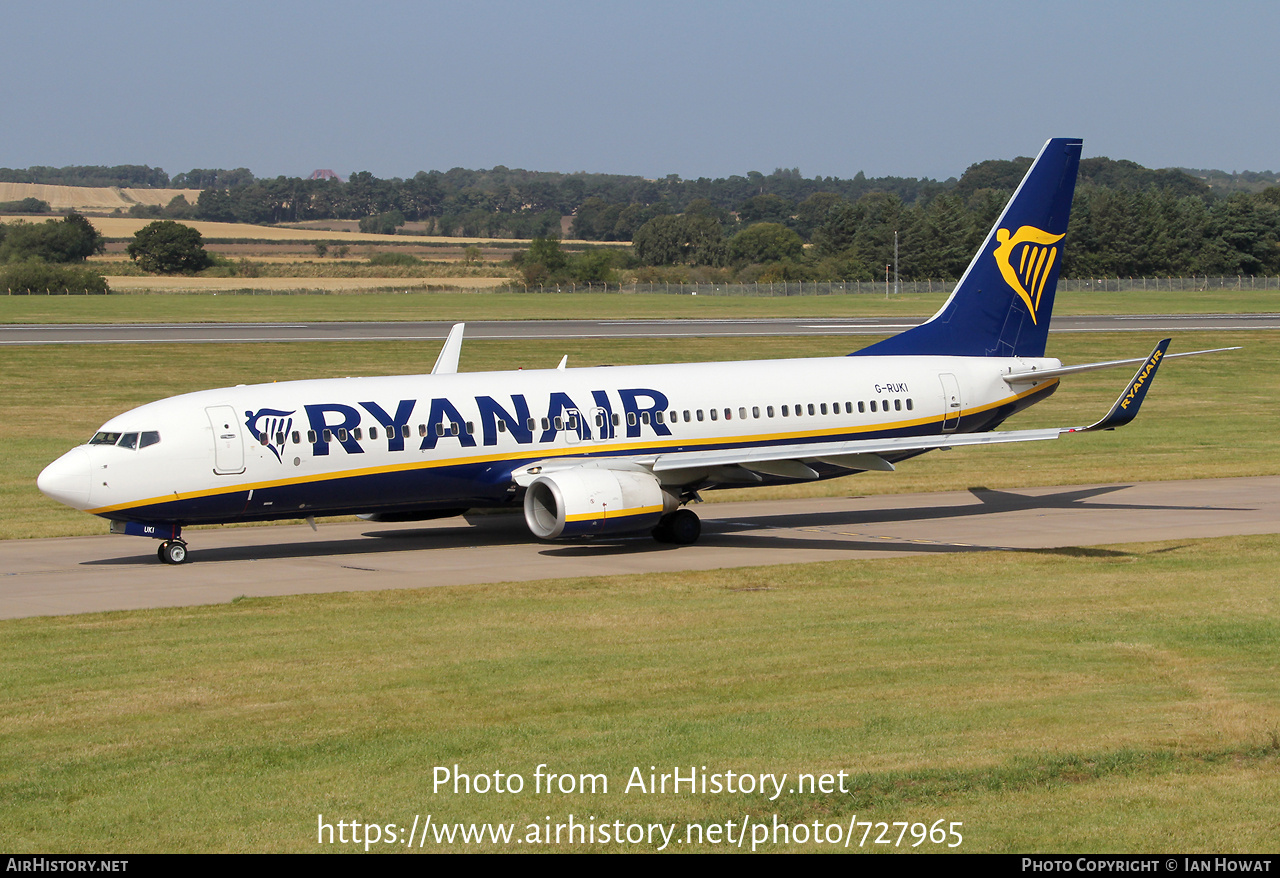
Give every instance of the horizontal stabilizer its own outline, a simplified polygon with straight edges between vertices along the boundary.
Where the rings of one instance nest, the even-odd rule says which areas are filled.
[[[1002,376],[1007,384],[1023,384],[1037,382],[1041,380],[1060,377],[1087,372],[1147,362],[1147,358],[1132,358],[1128,359],[1067,366],[1052,369],[1012,371]],[[1239,350],[1239,346],[1203,350],[1170,354],[1166,354],[1162,359],[1171,359],[1211,353]]]

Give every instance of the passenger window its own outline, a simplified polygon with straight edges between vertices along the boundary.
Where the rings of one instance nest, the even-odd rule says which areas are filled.
[[[901,411],[902,407],[901,400],[899,399],[894,399],[894,405],[895,411]]]
[[[506,421],[503,419],[497,419],[497,426],[498,432],[506,432]]]
[[[732,410],[729,408],[724,408],[724,416],[725,420],[732,420]]]
[[[826,415],[828,412],[827,404],[823,402],[820,406],[820,414]]]
[[[873,399],[870,403],[870,411],[874,414],[877,410],[877,403]]]
[[[714,409],[709,410],[711,420],[714,421],[718,419],[718,410]]]
[[[635,412],[627,412],[627,420],[628,426],[636,426],[637,424],[636,416]]]
[[[474,422],[467,421],[466,424],[466,431],[468,435],[474,435]]]
[[[654,413],[655,422],[658,424],[664,424],[664,412],[658,411]]]
[[[370,440],[376,440],[378,437],[378,431],[376,427],[371,427],[369,431],[369,436]],[[390,431],[388,431],[388,435],[390,435]]]
[[[269,435],[265,432],[261,432],[259,436],[259,441],[262,446],[268,446],[270,443]]]
[[[889,411],[889,401],[886,399],[882,400],[883,411]]]
[[[313,430],[309,430],[307,433],[308,442],[314,444],[317,440],[317,433]]]
[[[526,429],[531,432],[536,429],[536,422],[534,418],[528,418],[526,424]]]
[[[753,418],[758,419],[761,417],[760,412],[760,407],[756,406],[752,408]]]
[[[402,438],[406,439],[410,437],[410,430],[409,425],[405,424],[401,427],[401,432]],[[390,436],[390,430],[389,433]]]
[[[358,427],[354,429],[352,434],[354,439],[358,441],[362,439],[362,428]]]
[[[620,415],[617,413],[612,413],[612,423],[614,427],[620,426]]]
[[[282,446],[285,444],[285,434],[282,432],[280,432],[275,435],[275,444]],[[146,435],[144,434],[144,440]]]
[[[541,425],[544,432],[550,429],[550,421],[545,417],[541,419]]]
[[[908,411],[913,411],[913,402],[911,398],[906,399],[906,406]]]
[[[768,418],[772,418],[775,416],[774,411],[774,406],[766,406],[766,413]]]
[[[556,430],[560,431],[564,429],[564,423],[561,417],[557,416],[554,420],[554,425]]]
[[[808,404],[808,414],[812,417],[815,413],[815,408],[814,404]]]
[[[455,422],[450,425],[450,434],[456,436],[460,434],[460,427],[458,423]]]
[[[327,428],[323,430],[323,440],[326,444],[332,441],[332,431]]]
[[[747,415],[746,414],[746,407],[739,407],[739,415],[740,419],[746,419]],[[757,410],[757,418],[758,416],[758,408]]]
[[[649,412],[641,412],[640,419],[641,423],[645,425],[649,425],[650,421],[650,416]]]
[[[154,431],[146,431],[141,434],[139,448],[145,448],[160,442],[160,436],[158,432]]]
[[[702,422],[704,419],[704,411],[700,409],[696,411],[696,417],[697,421]]]
[[[418,433],[419,437],[427,437],[427,428],[425,424],[420,424],[418,428]],[[532,423],[530,426],[532,427]]]
[[[690,410],[683,410],[683,420],[687,423],[691,421],[691,414]]]
[[[445,434],[445,427],[443,423],[436,423],[436,433],[437,437],[443,437]]]
[[[782,417],[789,417],[789,407],[786,405],[781,406],[781,411]]]
[[[858,411],[860,413],[865,413],[866,410],[864,401],[859,401],[857,405]]]
[[[301,444],[300,440],[301,438],[299,431],[293,431],[292,436],[292,443],[296,445]]]

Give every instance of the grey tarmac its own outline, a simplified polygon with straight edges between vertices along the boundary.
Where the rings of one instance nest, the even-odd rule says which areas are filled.
[[[47,344],[313,342],[322,341],[432,341],[445,339],[452,322],[385,322],[170,324],[0,324],[0,346]],[[692,337],[811,336],[885,335],[911,329],[917,322],[877,318],[762,318],[758,319],[584,320],[540,320],[476,321],[467,323],[467,339],[673,338]],[[1052,332],[1095,332],[1140,331],[1148,332],[1280,330],[1280,314],[1182,315],[1054,316]]]
[[[238,597],[453,586],[566,577],[587,577],[1012,549],[1048,551],[1126,542],[1280,533],[1280,476],[1261,477],[956,492],[706,504],[696,507],[704,525],[702,539],[693,546],[664,546],[645,536],[572,543],[540,543],[531,536],[519,514],[484,515],[413,524],[331,523],[314,532],[305,525],[192,529],[184,534],[191,546],[190,560],[181,567],[159,564],[154,540],[113,536],[0,541],[0,618],[226,603]]]

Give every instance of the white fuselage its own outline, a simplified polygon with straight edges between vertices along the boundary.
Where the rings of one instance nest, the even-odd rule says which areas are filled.
[[[106,422],[93,443],[71,450],[42,473],[40,489],[68,505],[116,520],[187,524],[305,517],[312,515],[427,511],[506,505],[520,498],[511,472],[534,461],[575,458],[656,457],[684,452],[990,430],[1014,412],[1053,392],[1056,380],[1012,387],[1000,377],[1012,370],[1057,368],[1055,359],[900,356],[850,357],[311,380],[232,387],[192,393],[141,406]],[[727,483],[703,472],[688,472],[686,487],[694,490]],[[822,479],[854,470],[833,466],[815,466]],[[765,480],[787,481],[784,473]]]

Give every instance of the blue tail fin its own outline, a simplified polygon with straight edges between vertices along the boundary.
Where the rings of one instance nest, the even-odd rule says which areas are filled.
[[[1066,232],[1082,146],[1082,140],[1058,138],[1047,141],[943,308],[927,322],[850,355],[941,355],[1007,357],[1012,356],[1043,357],[1061,260],[1061,241]]]

